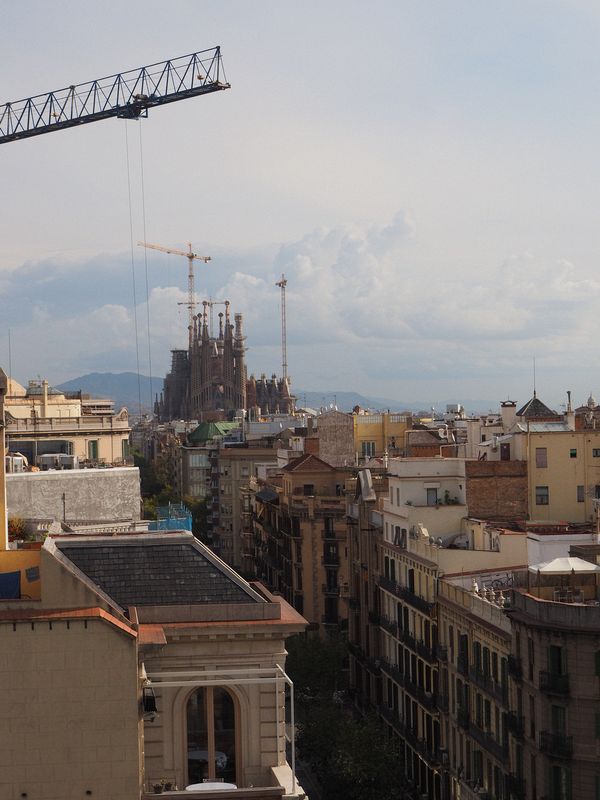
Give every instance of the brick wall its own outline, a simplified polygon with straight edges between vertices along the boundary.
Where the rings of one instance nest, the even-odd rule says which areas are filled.
[[[498,461],[494,462],[472,460],[465,463],[466,473],[466,498],[470,516],[485,519],[521,519],[528,517],[527,462],[522,461]]]

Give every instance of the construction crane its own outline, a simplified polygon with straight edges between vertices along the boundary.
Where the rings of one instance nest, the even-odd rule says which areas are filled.
[[[282,354],[282,376],[285,383],[287,383],[287,354],[286,331],[286,291],[287,281],[283,272],[280,280],[275,285],[281,288],[281,322]]]
[[[219,46],[99,79],[17,101],[0,104],[0,144],[113,117],[132,119],[147,117],[149,108],[230,88],[226,81],[221,59]]]
[[[209,308],[209,334],[212,339],[214,328],[214,324],[213,309],[215,305],[224,305],[226,308],[226,314],[227,322],[229,319],[229,311],[230,301],[226,300],[222,301],[214,300],[210,296],[207,301],[203,301],[203,306]]]
[[[194,276],[194,260],[198,260],[206,263],[212,260],[210,256],[204,256],[194,253],[192,249],[192,244],[188,242],[188,251],[165,247],[160,245],[138,241],[138,245],[170,254],[185,256],[188,260],[188,300],[184,305],[188,306],[189,314],[189,321],[188,325],[189,339],[189,348],[192,349],[193,333],[193,328],[196,303],[195,299]]]

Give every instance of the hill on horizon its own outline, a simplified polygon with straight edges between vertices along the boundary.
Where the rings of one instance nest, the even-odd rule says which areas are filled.
[[[154,396],[162,391],[163,378],[140,375],[138,388],[138,376],[136,372],[104,373],[93,372],[59,384],[56,388],[67,392],[81,391],[100,398],[109,398],[113,400],[117,409],[125,406],[134,414],[138,412],[140,399],[143,413],[153,410]],[[357,405],[362,408],[383,411],[399,412],[406,411],[415,412],[429,410],[433,404],[438,411],[445,411],[446,404],[454,401],[439,401],[405,402],[387,398],[372,397],[349,391],[305,391],[301,389],[293,389],[298,408],[305,406],[317,409],[334,405],[341,411],[350,411]],[[498,402],[479,400],[461,400],[467,411],[486,412],[490,409],[497,409]]]
[[[140,375],[138,385],[138,374],[133,372],[113,373],[101,373],[93,372],[65,382],[56,386],[60,390],[70,392],[81,391],[99,398],[108,398],[113,400],[117,409],[126,406],[130,412],[137,413],[140,405],[140,396],[143,413],[153,409],[155,395],[161,392],[163,385],[163,378]]]

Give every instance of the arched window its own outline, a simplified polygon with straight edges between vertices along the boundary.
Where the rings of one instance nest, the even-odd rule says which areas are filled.
[[[200,687],[190,695],[187,705],[187,755],[188,779],[190,783],[200,783],[205,779],[220,778],[227,782],[236,782],[236,751],[235,706],[232,696],[226,689],[219,687]]]

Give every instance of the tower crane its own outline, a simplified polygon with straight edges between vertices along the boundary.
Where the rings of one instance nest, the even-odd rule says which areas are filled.
[[[281,288],[281,315],[282,359],[282,376],[285,384],[287,381],[287,353],[286,330],[286,291],[287,281],[283,272],[280,280],[275,285]]]
[[[205,263],[212,260],[210,256],[203,256],[193,252],[191,243],[188,243],[188,251],[165,247],[160,245],[139,241],[137,245],[171,254],[183,256],[188,259],[188,300],[184,305],[188,306],[189,314],[189,321],[188,325],[189,339],[189,348],[192,349],[193,333],[193,327],[196,303],[195,299],[194,276],[194,260],[202,261]]]
[[[99,79],[0,105],[0,144],[113,117],[132,119],[147,117],[149,108],[184,99],[230,88],[225,78],[219,46]]]

